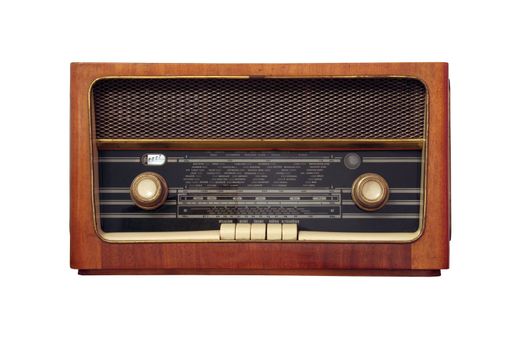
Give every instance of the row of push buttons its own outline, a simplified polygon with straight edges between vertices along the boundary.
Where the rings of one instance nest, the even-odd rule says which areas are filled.
[[[220,240],[259,240],[278,241],[283,240],[288,241],[297,240],[298,234],[298,229],[296,224],[270,224],[256,223],[252,224],[246,223],[241,223],[237,224],[222,224],[220,228]]]

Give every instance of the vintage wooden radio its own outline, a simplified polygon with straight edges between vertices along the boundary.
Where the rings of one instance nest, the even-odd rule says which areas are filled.
[[[150,64],[72,63],[71,68],[71,266],[83,274],[154,274],[158,273],[233,274],[439,275],[441,269],[449,268],[450,200],[448,64],[444,63],[310,64]]]

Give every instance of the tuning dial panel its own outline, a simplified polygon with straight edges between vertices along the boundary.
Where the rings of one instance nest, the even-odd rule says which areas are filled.
[[[99,158],[98,194],[100,229],[104,234],[119,235],[134,241],[145,239],[168,241],[170,236],[175,241],[200,241],[205,240],[230,242],[357,241],[398,239],[404,241],[406,236],[415,237],[420,231],[424,209],[422,161],[421,150],[241,150],[168,150],[144,154],[144,150],[101,150]]]
[[[135,177],[130,188],[131,198],[137,206],[145,210],[153,210],[163,205],[167,199],[168,191],[167,181],[160,175],[153,172],[144,172]]]
[[[358,207],[366,211],[376,211],[382,208],[386,203],[389,197],[389,186],[386,180],[381,176],[375,173],[365,173],[360,176],[353,182],[352,191],[352,196],[353,200]]]

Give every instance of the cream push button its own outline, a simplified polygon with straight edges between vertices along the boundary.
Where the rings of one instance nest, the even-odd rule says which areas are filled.
[[[381,209],[386,203],[389,197],[389,186],[386,180],[381,176],[375,173],[365,173],[358,177],[354,182],[352,188],[352,198],[356,205],[363,210],[368,211],[375,211]]]
[[[168,191],[168,186],[164,178],[159,174],[152,172],[144,172],[135,177],[130,187],[130,194],[132,199],[137,206],[145,210],[153,210],[163,205],[167,199]]]
[[[266,238],[266,224],[260,223],[253,223],[255,224],[251,224],[251,240],[265,240]]]
[[[298,234],[298,229],[296,224],[282,224],[282,240],[297,240]]]
[[[239,223],[241,224],[236,224],[235,233],[235,239],[238,240],[250,240],[251,232],[251,224],[245,223]]]
[[[232,223],[230,224],[221,224],[220,229],[220,239],[223,240],[234,240],[235,238],[236,224]]]
[[[280,224],[267,224],[267,240],[282,240],[282,225]]]

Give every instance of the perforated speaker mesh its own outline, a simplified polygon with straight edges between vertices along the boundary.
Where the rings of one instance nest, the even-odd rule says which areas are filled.
[[[244,79],[205,78],[191,79],[132,79],[104,79],[97,82],[93,88],[96,134],[98,138],[106,139],[111,138],[156,138],[241,139],[278,138],[354,138],[373,139],[423,138],[426,90],[423,84],[416,79],[404,78],[320,78]]]

